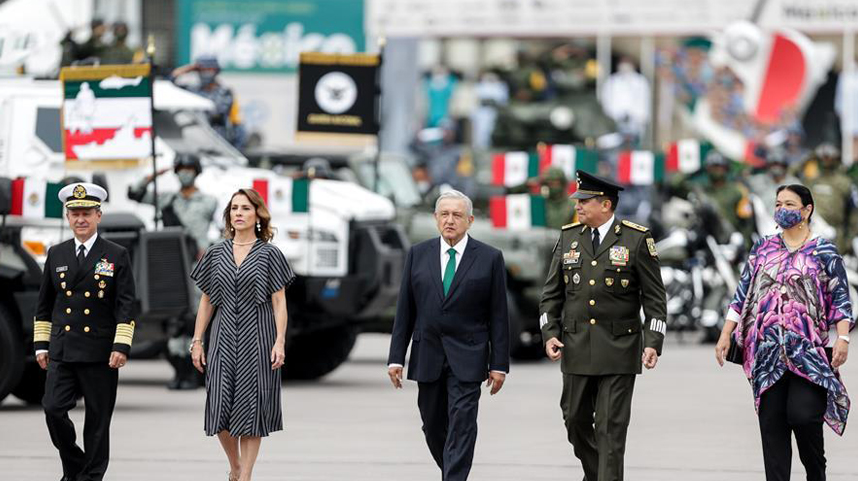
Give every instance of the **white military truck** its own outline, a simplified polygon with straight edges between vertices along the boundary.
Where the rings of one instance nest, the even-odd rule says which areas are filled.
[[[214,240],[223,226],[219,217],[231,194],[239,188],[267,184],[274,225],[278,230],[274,242],[283,251],[299,277],[287,293],[290,315],[285,376],[310,380],[326,374],[346,360],[362,323],[371,321],[394,304],[408,242],[401,228],[393,222],[396,214],[391,201],[357,185],[331,180],[312,180],[309,185],[309,213],[294,213],[275,200],[291,188],[293,180],[268,170],[248,168],[246,159],[206,125],[204,112],[214,107],[208,100],[178,88],[166,81],[155,81],[155,120],[157,168],[171,167],[176,154],[193,153],[201,157],[204,171],[197,179],[198,188],[218,198],[220,205],[211,234]],[[48,247],[71,237],[63,218],[43,218],[43,198],[46,183],[62,183],[77,179],[95,182],[109,190],[100,234],[128,247],[131,253],[138,290],[139,313],[134,349],[139,356],[164,344],[166,320],[195,310],[193,290],[187,274],[193,261],[185,248],[184,234],[174,228],[155,230],[155,208],[127,199],[127,187],[153,171],[151,159],[125,169],[73,169],[64,160],[60,120],[62,93],[59,81],[21,79],[0,80],[0,252],[0,401],[11,392],[30,403],[40,401],[44,377],[33,361],[32,322],[42,267]],[[12,215],[12,180],[23,178],[26,186],[23,215]],[[159,192],[179,190],[178,181],[171,174],[158,179]]]

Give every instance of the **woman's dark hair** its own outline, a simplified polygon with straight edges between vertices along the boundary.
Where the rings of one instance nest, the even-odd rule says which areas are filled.
[[[782,191],[787,190],[799,196],[803,207],[810,205],[814,205],[814,202],[811,191],[806,186],[799,184],[790,184],[788,185],[781,185],[777,190],[776,195],[781,193]],[[815,210],[815,205],[808,218],[808,223],[810,223],[813,213]]]

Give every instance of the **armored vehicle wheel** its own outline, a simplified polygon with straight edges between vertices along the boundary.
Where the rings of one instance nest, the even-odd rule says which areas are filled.
[[[0,402],[19,384],[24,367],[24,358],[22,337],[19,331],[13,323],[13,318],[6,309],[0,306]]]
[[[24,365],[23,375],[17,386],[12,392],[15,396],[29,404],[40,404],[45,391],[46,371],[40,368],[37,363],[31,362]]]
[[[283,376],[287,379],[306,380],[317,379],[331,372],[341,364],[346,361],[355,343],[357,335],[357,330],[351,326],[338,326],[338,327],[321,330],[298,335],[287,348]]]

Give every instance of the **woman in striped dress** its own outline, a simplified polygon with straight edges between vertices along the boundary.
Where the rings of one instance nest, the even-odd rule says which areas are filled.
[[[208,436],[217,435],[230,463],[229,481],[249,481],[261,442],[261,438],[282,429],[282,421],[279,368],[283,365],[287,319],[285,291],[294,279],[294,275],[282,252],[270,242],[273,237],[269,213],[261,196],[252,189],[240,189],[232,197],[224,212],[225,240],[210,247],[191,275],[203,293],[198,310],[191,354],[195,367],[206,374],[207,397],[205,415],[205,431]],[[214,313],[209,346],[204,350],[203,336],[210,321]]]

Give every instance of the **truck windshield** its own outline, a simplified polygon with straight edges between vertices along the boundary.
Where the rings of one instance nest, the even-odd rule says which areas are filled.
[[[404,162],[389,160],[382,160],[379,165],[379,173],[380,181],[377,193],[386,197],[391,197],[395,204],[400,207],[414,207],[422,204],[422,199],[408,167]],[[370,190],[373,186],[375,172],[373,161],[359,162],[358,173],[361,184]]]
[[[203,160],[204,164],[213,164],[225,167],[240,165],[246,167],[247,159],[214,131],[208,125],[205,119],[201,114],[190,111],[159,111],[155,113],[156,135],[167,143],[176,153],[198,154]]]

